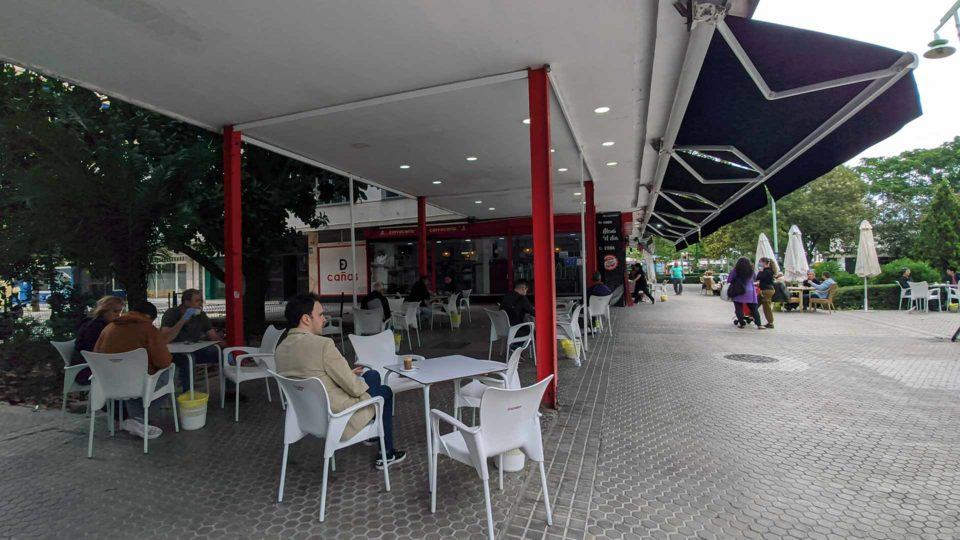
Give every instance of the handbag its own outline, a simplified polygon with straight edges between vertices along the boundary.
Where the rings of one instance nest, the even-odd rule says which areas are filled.
[[[743,295],[746,291],[744,283],[737,277],[732,280],[728,289],[727,292],[728,297],[731,299],[737,296]]]
[[[730,298],[728,294],[728,290],[730,285],[729,283],[724,283],[721,288],[720,292],[720,296],[723,301],[730,301]]]

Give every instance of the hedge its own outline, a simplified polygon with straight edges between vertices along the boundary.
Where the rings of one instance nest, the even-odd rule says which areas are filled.
[[[868,290],[869,309],[897,309],[901,290],[897,284],[870,284]],[[835,305],[837,309],[863,309],[863,301],[864,291],[862,283],[858,286],[849,286],[839,287],[834,300]]]

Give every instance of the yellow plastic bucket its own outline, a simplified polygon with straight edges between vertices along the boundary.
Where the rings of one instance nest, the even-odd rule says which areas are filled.
[[[668,296],[665,294],[664,294],[660,296],[660,300],[661,302],[665,302],[668,300]]]
[[[561,347],[566,357],[574,359],[578,357],[576,347],[576,345],[573,340],[569,339],[562,339],[560,342]]]
[[[451,327],[455,328],[459,328],[461,324],[462,318],[460,313],[455,312],[450,314]]]
[[[190,392],[185,392],[177,397],[180,427],[185,430],[195,430],[200,429],[205,426],[208,401],[209,397],[208,394],[201,392],[193,392],[193,400]]]

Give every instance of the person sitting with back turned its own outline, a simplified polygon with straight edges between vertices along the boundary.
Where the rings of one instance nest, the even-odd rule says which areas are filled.
[[[429,278],[426,276],[421,276],[419,280],[412,286],[410,292],[404,300],[408,302],[415,302],[419,303],[419,315],[421,319],[432,317],[432,311],[429,307],[431,296],[427,283]]]
[[[814,297],[823,299],[828,298],[828,293],[830,286],[836,284],[836,281],[831,278],[831,274],[826,271],[822,272],[823,280],[818,284],[813,285],[815,290],[811,292]]]
[[[588,303],[591,296],[608,296],[612,294],[612,290],[602,281],[602,274],[599,272],[595,272],[592,276],[592,283],[587,291],[587,297]]]
[[[321,335],[324,323],[323,308],[317,295],[311,293],[296,296],[287,301],[285,316],[289,330],[285,338],[278,346],[275,353],[276,366],[280,375],[293,378],[318,378],[323,384],[328,395],[331,412],[338,413],[375,395],[384,399],[382,421],[388,466],[405,460],[406,452],[394,449],[392,429],[392,390],[381,382],[379,373],[375,370],[366,370],[362,367],[351,369],[331,339]],[[354,436],[375,417],[375,407],[371,405],[353,413],[340,440],[347,440]],[[377,469],[383,469],[382,455],[378,454],[374,464]]]
[[[94,347],[94,352],[113,354],[128,352],[141,348],[146,349],[148,357],[148,373],[152,374],[169,366],[172,361],[172,356],[167,347],[167,340],[153,324],[157,316],[157,308],[147,300],[132,305],[129,312],[121,315],[103,329]],[[154,426],[144,426],[143,421],[144,411],[142,398],[135,398],[123,401],[128,416],[121,428],[141,438],[146,428],[149,438],[154,439],[162,434],[161,428]],[[169,372],[165,372],[157,381],[157,388],[166,384],[169,378]]]
[[[382,307],[383,315],[383,321],[391,320],[391,312],[388,300],[383,294],[383,285],[379,281],[372,284],[372,291],[363,297],[359,306],[363,309],[376,309],[378,300]]]
[[[198,289],[186,289],[181,294],[181,302],[179,306],[168,309],[161,318],[161,333],[168,342],[198,342],[204,340],[215,342],[222,347],[226,345],[214,329],[207,315],[203,311],[203,297]],[[195,365],[206,364],[220,364],[219,352],[216,346],[211,345],[192,353]],[[177,353],[174,357],[181,389],[189,390],[189,364],[187,355]]]

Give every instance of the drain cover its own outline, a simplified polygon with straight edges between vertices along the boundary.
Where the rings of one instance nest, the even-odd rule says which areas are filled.
[[[724,356],[724,358],[740,362],[755,363],[771,363],[778,362],[778,359],[769,356],[746,354],[729,354]]]

